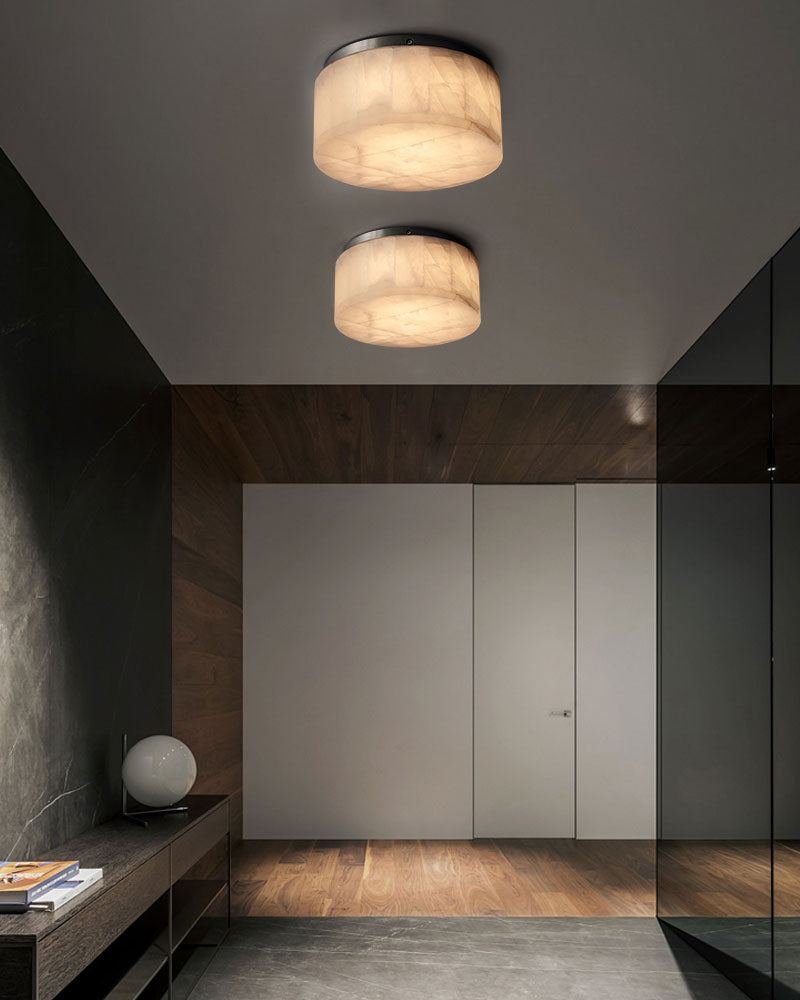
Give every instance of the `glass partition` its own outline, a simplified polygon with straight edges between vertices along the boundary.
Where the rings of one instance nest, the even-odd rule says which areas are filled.
[[[770,318],[771,277],[769,265],[762,270],[661,382],[658,389],[659,571],[659,791],[658,914],[733,980],[749,997],[768,998],[772,996],[771,756],[771,509],[770,505],[771,363]]]
[[[798,233],[773,259],[773,393],[775,468],[773,492],[773,769],[774,873],[774,967],[776,1000],[800,997],[800,720],[797,715],[800,704],[800,237]]]

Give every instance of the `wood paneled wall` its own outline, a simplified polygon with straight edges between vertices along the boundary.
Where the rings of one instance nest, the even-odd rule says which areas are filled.
[[[655,480],[655,386],[617,386],[365,386],[189,386],[177,390],[211,438],[219,443],[245,483],[333,482],[573,483],[579,480]]]
[[[230,793],[232,797],[232,831],[234,838],[241,838],[242,803],[242,481],[228,462],[222,442],[211,440],[179,393],[173,392],[173,733],[193,750],[198,766],[196,793]]]
[[[197,792],[228,792],[234,796],[234,836],[241,836],[242,738],[242,531],[241,484],[294,482],[343,483],[573,483],[577,481],[646,481],[655,479],[655,388],[651,386],[345,386],[186,386],[173,388],[173,732],[193,749],[198,762]]]

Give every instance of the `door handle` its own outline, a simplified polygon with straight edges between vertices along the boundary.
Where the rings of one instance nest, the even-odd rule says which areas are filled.
[[[572,710],[568,709],[563,710],[551,711],[549,716],[553,716],[571,718],[572,716]]]

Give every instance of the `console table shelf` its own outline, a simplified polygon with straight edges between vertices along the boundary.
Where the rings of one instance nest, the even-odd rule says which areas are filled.
[[[185,970],[204,967],[230,924],[230,812],[228,796],[188,796],[188,812],[154,816],[146,829],[120,818],[96,828],[49,853],[49,859],[79,859],[83,867],[103,867],[103,878],[54,914],[34,910],[24,914],[0,915],[0,1000],[153,1000],[188,996],[194,984]],[[205,924],[215,921],[217,933],[211,936]],[[203,952],[202,960],[192,961],[194,950]]]
[[[195,927],[200,919],[227,891],[227,881],[212,879],[183,880],[177,884],[173,893],[173,911],[172,950],[175,951],[184,941]]]
[[[156,977],[160,971],[168,967],[169,955],[153,944],[144,953],[110,991],[106,994],[107,1000],[137,1000]]]

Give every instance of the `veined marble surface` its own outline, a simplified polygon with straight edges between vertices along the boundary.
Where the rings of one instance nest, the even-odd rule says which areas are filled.
[[[132,739],[170,729],[170,388],[159,369],[8,161],[0,154],[0,631],[0,861],[34,856],[114,814],[119,809],[121,732],[127,729]]]
[[[193,1000],[260,1000],[269,996],[286,1000],[532,1000],[739,1000],[743,994],[675,935],[666,936],[655,919],[643,918],[240,918],[192,993]]]

